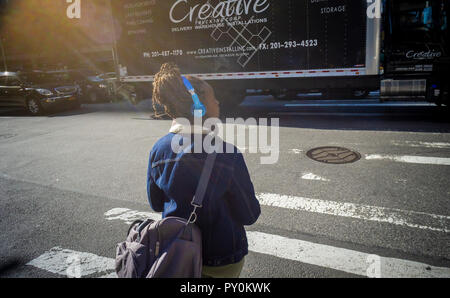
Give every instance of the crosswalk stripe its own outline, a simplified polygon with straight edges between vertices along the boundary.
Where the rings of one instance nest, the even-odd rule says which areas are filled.
[[[330,103],[326,104],[322,103],[313,104],[315,103],[297,104],[298,103],[290,104],[286,104],[283,106],[288,107],[394,107],[413,106],[415,107],[430,106],[434,107],[435,105],[431,103],[427,103],[423,102],[415,103],[410,102],[408,103],[400,102],[402,103]]]
[[[281,236],[252,231],[247,231],[249,250],[258,253],[270,255],[285,259],[332,269],[363,276],[383,278],[423,278],[427,277],[438,278],[446,278],[450,277],[450,268],[442,267],[436,267],[421,263],[402,259],[382,257],[357,251],[309,242],[296,239],[292,239]]]
[[[338,270],[353,274],[362,275],[373,277],[450,277],[450,268],[442,267],[435,267],[422,263],[399,259],[382,257],[376,255],[325,245],[259,232],[253,231],[247,231],[249,250],[253,252],[275,256],[281,258]],[[116,216],[114,219],[129,223],[131,219],[136,220],[135,215],[139,214],[143,219],[157,215],[161,218],[160,214],[149,212],[139,212],[130,210],[123,213],[122,217]],[[115,208],[104,214],[118,213],[122,208]],[[110,216],[106,216],[108,220],[112,220]],[[130,217],[125,214],[129,211]]]
[[[250,251],[303,263],[332,269],[363,276],[383,278],[410,278],[419,277],[446,278],[450,277],[450,268],[431,266],[423,263],[394,258],[382,257],[357,251],[304,241],[270,234],[252,231],[247,231],[248,242]],[[27,265],[68,277],[78,278],[96,274],[103,274],[98,278],[117,278],[114,268],[115,260],[89,253],[54,247],[37,258],[31,261]]]
[[[319,176],[312,173],[303,173],[303,174],[301,178],[301,179],[308,180],[325,181],[330,181],[330,180]]]
[[[450,165],[450,158],[435,157],[417,156],[410,156],[404,155],[406,156],[387,155],[373,154],[371,155],[366,155],[366,160],[389,160],[397,162],[411,163],[418,164],[443,165]]]
[[[388,278],[393,277],[450,277],[450,268],[431,266],[427,264],[413,261],[380,256],[347,249],[269,234],[256,231],[247,231],[248,242],[250,251],[285,259],[332,269],[363,276]],[[54,247],[37,258],[26,264],[31,266],[57,274],[70,277],[83,277],[97,274],[101,278],[112,278],[117,277],[114,271],[115,260],[89,253]],[[158,219],[162,216],[156,213],[135,211],[127,208],[115,208],[105,212],[105,219],[110,220],[119,220],[128,224],[137,219],[153,218]]]
[[[293,196],[282,195],[267,193],[260,193],[257,197],[261,205],[297,210],[358,219],[369,221],[387,223],[402,226],[427,230],[443,232],[447,233],[450,232],[450,216],[439,215],[427,213],[367,205],[344,202],[331,201]]]
[[[275,112],[268,114],[271,116],[322,116],[343,117],[374,117],[387,116],[391,114],[386,113],[374,113],[376,112],[369,113],[343,112],[287,112],[281,111],[279,112]],[[396,116],[405,116],[409,114],[407,114],[396,114]]]
[[[161,219],[161,214],[152,212],[144,212],[136,211],[125,208],[115,208],[108,211],[104,214],[107,221],[108,220],[119,220],[123,221],[128,224],[130,224],[137,220],[143,219],[150,218],[156,221]]]
[[[406,141],[402,142],[398,141],[392,141],[392,144],[396,146],[402,146],[415,147],[419,147],[434,148],[445,149],[450,148],[450,143],[438,142],[432,142],[412,141]]]
[[[256,196],[262,206],[274,207],[337,216],[357,219],[374,222],[386,223],[401,226],[426,230],[449,233],[450,231],[450,216],[439,215],[428,213],[390,208],[343,202],[316,199],[268,193],[261,193]],[[105,213],[106,220],[121,220],[129,224],[138,219],[147,218],[151,218],[155,220],[161,219],[161,214],[152,212],[141,212],[132,210],[125,208],[115,208]]]
[[[70,277],[76,277],[78,278],[104,272],[105,276],[111,276],[111,271],[115,271],[115,260],[110,258],[99,256],[91,253],[74,251],[75,250],[65,249],[59,247],[55,247],[26,264],[49,272]]]

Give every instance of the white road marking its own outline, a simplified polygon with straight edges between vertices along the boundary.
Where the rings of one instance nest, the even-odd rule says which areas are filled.
[[[394,258],[383,257],[353,250],[336,247],[295,239],[254,231],[247,231],[249,250],[253,252],[270,255],[281,258],[332,269],[365,276],[378,277],[450,277],[450,268],[442,267],[435,267],[423,263]],[[135,212],[141,214],[145,218],[152,216],[155,213],[145,212]],[[115,218],[125,222],[124,218]],[[375,274],[371,271],[374,270]]]
[[[283,237],[281,236],[251,231],[247,231],[249,250],[263,254],[272,255],[281,258],[341,271],[353,274],[373,277],[392,278],[450,278],[450,268],[442,267],[435,267],[422,263],[401,259],[384,257],[352,250]]]
[[[299,149],[294,149],[296,148],[292,149],[291,148],[290,152],[296,154],[300,154],[305,150]]]
[[[439,215],[427,213],[367,205],[316,199],[267,193],[260,193],[257,197],[261,205],[290,209],[323,214],[359,219],[369,221],[386,223],[414,228],[448,233],[450,230],[450,216]]]
[[[319,176],[312,173],[304,173],[302,177],[301,178],[306,180],[310,180],[325,181],[330,181],[330,180]]]
[[[247,231],[248,242],[250,251],[304,263],[364,276],[390,278],[415,278],[419,277],[446,278],[450,277],[450,268],[430,266],[424,263],[394,258],[383,257],[358,251],[309,242],[255,231]],[[103,273],[114,270],[115,259],[98,256],[94,254],[55,247],[27,264],[34,267],[64,276],[69,276],[68,272],[78,273],[80,277]],[[115,271],[101,275],[97,278],[117,278]]]
[[[359,113],[331,112],[287,112],[279,111],[281,112],[277,112],[269,113],[270,116],[282,115],[287,116],[328,116],[347,117],[377,117],[389,115],[390,114],[384,113]],[[396,114],[396,116],[404,116],[408,114],[406,114]]]
[[[53,273],[70,277],[81,277],[99,273],[104,273],[108,276],[112,274],[111,271],[115,271],[115,260],[113,259],[100,256],[90,253],[74,251],[75,250],[65,249],[58,247],[54,247],[37,258],[26,264],[27,265],[48,271]]]
[[[117,274],[114,272],[112,272],[112,273],[98,277],[101,278],[118,278]]]
[[[106,212],[104,215],[108,217],[111,216],[119,215],[124,213],[128,211],[130,211],[130,209],[126,208],[116,208],[112,209]]]
[[[359,219],[367,221],[386,223],[401,226],[426,230],[449,233],[450,231],[450,216],[440,215],[422,212],[359,204],[307,198],[303,197],[273,194],[271,193],[259,193],[257,197],[261,205],[266,206],[324,214]],[[143,219],[150,218],[154,220],[161,220],[161,214],[152,212],[141,212],[123,208],[115,208],[105,213],[106,220],[120,220],[129,224],[138,219]]]
[[[445,149],[450,148],[450,143],[438,142],[430,142],[410,141],[401,142],[397,141],[392,141],[392,144],[398,146],[420,147],[432,148],[436,148]]]
[[[420,164],[443,165],[450,165],[450,158],[435,157],[417,156],[405,156],[385,155],[373,154],[371,155],[366,155],[366,159],[369,160],[389,160],[397,162],[411,163]]]
[[[158,213],[148,212],[143,212],[135,211],[125,208],[115,208],[108,211],[104,214],[106,218],[106,220],[121,220],[129,224],[133,223],[136,220],[150,218],[154,220],[160,220],[162,217],[162,215]]]
[[[311,103],[301,104],[286,104],[283,106],[288,107],[395,107],[412,106],[416,107],[421,106],[436,106],[433,104],[424,102],[414,103],[410,102],[412,103],[406,102],[408,103],[319,103],[315,104]]]

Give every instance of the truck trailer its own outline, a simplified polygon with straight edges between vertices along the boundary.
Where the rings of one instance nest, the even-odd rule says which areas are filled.
[[[271,94],[278,97],[282,94],[296,94],[300,92],[319,92],[330,97],[340,95],[347,97],[363,96],[371,91],[380,90],[382,100],[397,96],[418,97],[440,104],[447,104],[449,100],[448,89],[449,60],[447,16],[450,2],[446,0],[227,0],[113,0],[111,4],[116,37],[115,49],[116,67],[121,82],[134,85],[139,97],[151,97],[153,76],[164,62],[175,62],[184,74],[189,74],[208,81],[216,89],[216,95],[222,106],[232,110],[244,100],[247,90],[257,90],[262,94]]]

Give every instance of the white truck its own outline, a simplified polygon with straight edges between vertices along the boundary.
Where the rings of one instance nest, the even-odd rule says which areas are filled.
[[[448,2],[443,0],[249,0],[115,0],[111,2],[115,26],[117,69],[121,81],[136,85],[139,94],[151,95],[151,81],[163,62],[176,62],[184,74],[190,74],[209,81],[215,89],[222,106],[233,108],[243,100],[247,89],[258,90],[262,93],[275,95],[316,91],[335,96],[342,93],[346,96],[363,95],[370,91],[381,89],[382,96],[405,95],[422,95],[431,101],[448,102],[448,82],[441,82],[442,72],[448,71],[448,41],[442,36],[448,36],[448,30],[443,23],[444,14],[448,11]],[[418,29],[421,34],[436,35],[438,42],[416,35],[419,41],[405,40],[405,35],[414,39]],[[423,17],[432,10],[431,16]]]

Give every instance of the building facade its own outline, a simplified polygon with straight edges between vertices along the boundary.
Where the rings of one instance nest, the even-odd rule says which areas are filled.
[[[89,68],[97,72],[110,71],[114,70],[112,53],[114,36],[113,23],[110,8],[109,0],[79,0],[80,18],[70,18],[73,4],[63,0],[44,1],[40,0],[0,0],[0,40],[9,70],[51,69],[66,68]]]

